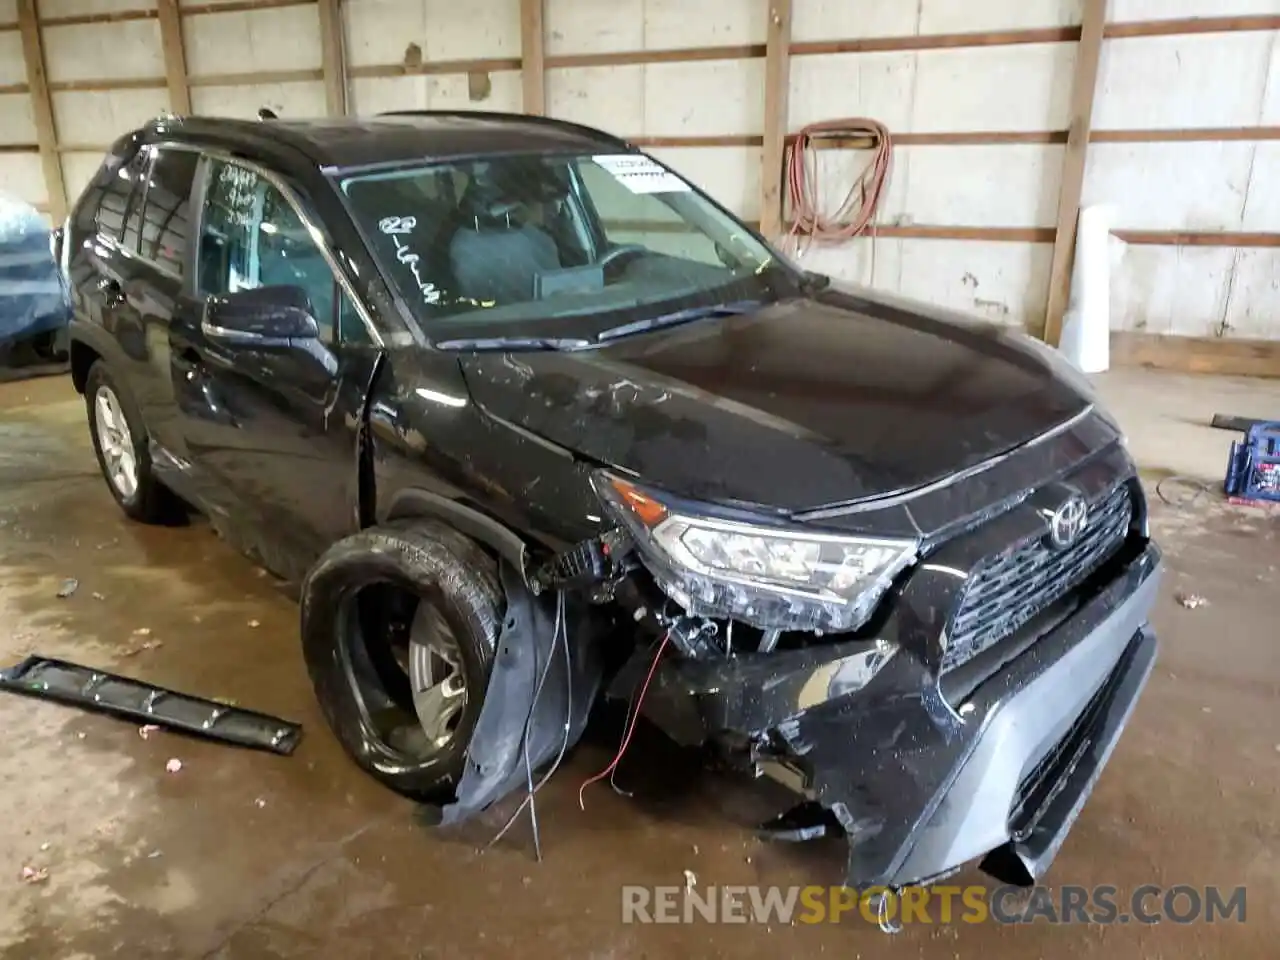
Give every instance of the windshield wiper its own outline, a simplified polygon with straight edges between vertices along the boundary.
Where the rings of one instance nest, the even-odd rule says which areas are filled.
[[[691,308],[651,318],[635,321],[605,330],[598,334],[596,340],[603,341],[618,338],[662,327],[704,319],[734,316],[752,313],[761,307],[760,301],[740,301],[731,303]]]
[[[503,337],[459,339],[438,342],[433,345],[438,349],[450,351],[457,350],[484,351],[528,350],[572,350],[581,349],[591,346],[591,341],[575,338]]]

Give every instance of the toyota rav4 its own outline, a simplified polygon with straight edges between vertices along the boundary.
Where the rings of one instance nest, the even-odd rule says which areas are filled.
[[[1054,350],[1014,330],[805,272],[681,175],[621,139],[564,121],[503,114],[424,112],[316,122],[162,118],[120,139],[74,208],[60,253],[73,304],[71,362],[108,488],[129,517],[163,523],[199,510],[219,533],[300,588],[302,652],[326,720],[356,763],[395,789],[435,805],[446,822],[481,810],[559,763],[598,697],[618,698],[681,744],[704,745],[748,775],[777,782],[788,801],[764,828],[791,839],[837,829],[847,838],[851,884],[929,883],[979,856],[996,876],[1027,881],[1047,868],[1106,762],[1151,670],[1157,642],[1147,622],[1162,564],[1148,533],[1146,503],[1119,427]]]

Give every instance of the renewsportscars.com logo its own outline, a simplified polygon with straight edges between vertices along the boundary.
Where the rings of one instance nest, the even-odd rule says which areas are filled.
[[[701,889],[691,886],[623,886],[621,893],[622,923],[709,923],[808,924],[863,922],[884,926],[967,923],[1128,924],[1246,922],[1246,888],[1142,885],[1124,893],[1116,886],[1081,887],[955,886],[942,885],[893,891],[874,886],[861,891],[847,887],[709,886]]]

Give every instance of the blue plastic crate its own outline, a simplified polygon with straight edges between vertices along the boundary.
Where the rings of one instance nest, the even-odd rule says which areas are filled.
[[[1259,423],[1249,429],[1245,440],[1233,442],[1223,490],[1229,496],[1249,500],[1280,502],[1280,422]]]

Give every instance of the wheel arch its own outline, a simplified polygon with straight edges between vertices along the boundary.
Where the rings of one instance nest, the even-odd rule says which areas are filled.
[[[527,543],[508,527],[480,511],[421,488],[407,488],[396,492],[384,511],[379,511],[378,523],[411,518],[427,518],[441,521],[492,550],[500,557],[513,565],[523,578],[526,572]]]
[[[94,363],[101,359],[101,355],[94,347],[80,339],[71,339],[69,345],[69,355],[70,369],[73,385],[77,393],[84,394],[89,372]]]

